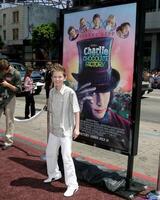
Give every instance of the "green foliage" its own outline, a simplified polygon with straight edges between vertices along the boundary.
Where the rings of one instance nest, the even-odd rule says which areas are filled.
[[[51,24],[42,24],[34,28],[33,27],[32,40],[32,44],[34,48],[46,48],[51,50],[55,46],[56,46],[58,39],[57,40],[58,32],[57,25],[53,23],[49,23]]]

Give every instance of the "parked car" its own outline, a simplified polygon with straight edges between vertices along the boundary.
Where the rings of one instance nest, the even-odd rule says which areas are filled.
[[[4,55],[5,54],[0,53],[0,59],[8,59],[8,56]]]
[[[31,76],[33,80],[33,82],[35,86],[34,91],[35,89],[35,94],[40,94],[41,91],[43,86],[44,86],[43,79],[44,81],[44,77],[41,75],[40,71],[36,70],[33,70],[32,74],[31,75]],[[24,91],[24,78],[26,71],[26,69],[24,65],[20,63],[14,62],[10,62],[11,65],[20,72],[22,83],[22,94]]]

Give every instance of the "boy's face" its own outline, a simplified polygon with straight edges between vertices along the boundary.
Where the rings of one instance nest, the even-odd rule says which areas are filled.
[[[62,85],[63,87],[63,83],[65,80],[65,75],[64,77],[63,72],[59,71],[55,71],[54,73],[53,71],[52,80],[54,84],[54,87],[57,89],[61,89]]]

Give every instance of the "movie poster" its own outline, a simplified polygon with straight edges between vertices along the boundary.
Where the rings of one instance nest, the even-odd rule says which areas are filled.
[[[125,153],[129,153],[132,140],[131,120],[132,92],[134,65],[135,43],[136,15],[136,3],[128,3],[130,4],[117,5],[106,7],[80,11],[72,12],[64,14],[63,53],[63,65],[67,72],[67,84],[75,90],[77,94],[81,111],[81,124],[80,128],[81,136],[84,140],[93,142],[92,144],[115,151]]]

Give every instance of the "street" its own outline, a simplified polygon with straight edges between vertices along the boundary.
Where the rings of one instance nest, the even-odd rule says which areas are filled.
[[[160,90],[157,89],[152,92],[148,94],[144,95],[144,96],[141,100],[141,113],[140,117],[141,121],[151,122],[158,123],[159,125],[160,121]]]

